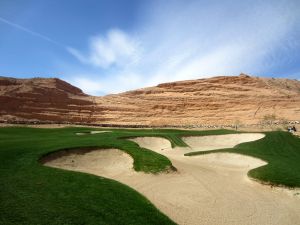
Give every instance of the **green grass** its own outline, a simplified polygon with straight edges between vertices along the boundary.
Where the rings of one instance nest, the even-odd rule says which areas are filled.
[[[144,129],[137,130],[111,129],[112,133],[103,133],[79,136],[74,133],[85,132],[96,129],[85,128],[39,129],[19,127],[8,127],[0,129],[0,178],[1,182],[0,197],[0,224],[102,224],[174,224],[170,219],[154,207],[146,198],[127,186],[112,180],[82,173],[46,167],[40,164],[39,160],[42,156],[61,149],[68,149],[84,147],[117,148],[126,152],[134,158],[134,170],[150,173],[156,173],[168,170],[172,166],[170,160],[164,156],[147,149],[140,148],[137,144],[126,139],[130,137],[148,136],[168,138],[174,146],[186,146],[180,136],[228,134],[236,132],[227,130],[207,131],[159,130]],[[233,149],[219,150],[249,155],[260,158],[270,163],[266,166],[250,171],[249,175],[258,179],[274,183],[290,186],[300,186],[300,174],[299,170],[300,164],[300,140],[285,132],[266,133],[266,138],[250,143],[242,144]]]
[[[262,159],[268,163],[267,165],[254,169],[253,169],[248,172],[248,176],[249,176],[262,182],[274,185],[292,187],[300,187],[300,139],[292,134],[285,132],[277,131],[275,132],[265,132],[266,136],[262,139],[252,142],[240,144],[234,147],[234,148],[217,150],[200,152],[196,152],[185,154],[189,156],[214,153],[219,152],[225,152],[236,153],[250,156]]]
[[[0,178],[1,182],[0,201],[0,224],[28,224],[32,225],[39,224],[174,224],[171,220],[154,207],[147,199],[127,186],[114,181],[87,174],[46,167],[39,163],[39,159],[44,155],[62,149],[83,147],[118,148],[130,154],[134,160],[134,169],[138,171],[157,173],[170,168],[171,162],[165,157],[149,150],[140,148],[136,143],[123,139],[127,137],[148,136],[166,137],[171,141],[173,146],[178,145],[185,145],[177,135],[187,134],[191,135],[202,134],[204,132],[186,132],[175,130],[120,130],[112,129],[110,133],[106,133],[78,136],[76,132],[86,132],[96,129],[84,128],[40,129],[17,127],[0,128]]]

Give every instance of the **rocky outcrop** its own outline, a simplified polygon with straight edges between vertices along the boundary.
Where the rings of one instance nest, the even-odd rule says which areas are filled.
[[[44,79],[40,78],[26,79],[0,78],[0,120],[19,121],[44,121],[112,125],[147,126],[191,126],[214,125],[251,124],[256,124],[272,115],[272,120],[291,121],[300,120],[300,82],[295,80],[252,77],[244,73],[239,76],[222,76],[211,78],[176,82],[160,84],[156,86],[103,97],[95,97],[86,95],[79,89],[59,79]]]
[[[49,78],[17,79],[0,77],[0,113],[2,121],[18,122],[19,121],[37,121],[74,122],[82,122],[83,120],[88,123],[88,115],[92,114],[93,104],[90,97],[83,93],[80,89],[73,86],[62,80],[55,78]]]

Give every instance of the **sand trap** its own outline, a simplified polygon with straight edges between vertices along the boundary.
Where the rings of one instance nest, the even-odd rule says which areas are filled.
[[[70,154],[60,157],[54,157],[44,164],[50,166],[85,172],[114,179],[130,186],[144,195],[157,207],[172,219],[179,224],[225,224],[236,225],[259,224],[270,225],[276,224],[295,225],[300,224],[300,199],[296,196],[287,194],[278,189],[273,189],[268,186],[262,185],[247,178],[247,171],[252,168],[265,165],[264,161],[251,157],[229,153],[218,153],[200,156],[187,157],[182,154],[194,150],[190,148],[178,148],[172,149],[169,141],[162,138],[146,137],[131,139],[142,147],[148,148],[168,157],[179,172],[155,175],[135,172],[132,168],[132,159],[127,154],[115,149],[105,150],[97,150],[79,155]]]
[[[62,168],[67,170],[80,171],[103,176],[109,178],[125,173],[129,173],[132,169],[133,165],[133,160],[131,156],[120,150],[116,149],[96,149],[98,150],[86,151],[74,151],[70,150],[61,156],[57,157],[54,157],[50,160],[46,160],[45,165],[58,168]]]
[[[96,134],[110,132],[112,131],[90,131],[88,132],[77,132],[76,135],[85,135]]]
[[[188,144],[193,150],[194,151],[201,151],[214,150],[226,148],[231,148],[237,145],[242,143],[249,142],[261,139],[265,137],[265,134],[257,133],[244,133],[242,134],[234,134],[220,135],[200,136],[184,137],[182,138],[184,142]]]
[[[153,150],[157,152],[161,153],[160,151],[173,149],[172,148],[170,141],[164,138],[156,137],[136,137],[138,138],[134,138],[128,139],[135,142],[141,147]]]
[[[246,168],[249,170],[253,168],[256,168],[267,164],[268,163],[264,161],[257,158],[252,157],[239,154],[231,153],[213,153],[215,154],[210,154],[198,156],[193,156],[193,158],[197,158],[202,161],[206,163],[208,163],[212,166],[221,166],[235,168],[233,167],[242,168]]]

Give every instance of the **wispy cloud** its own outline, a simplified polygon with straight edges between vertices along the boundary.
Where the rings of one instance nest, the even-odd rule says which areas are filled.
[[[296,1],[225,1],[221,4],[217,4],[213,1],[209,4],[202,1],[160,1],[147,6],[142,15],[139,26],[135,27],[134,34],[119,30],[109,30],[105,36],[101,35],[90,39],[89,52],[85,54],[74,48],[69,48],[69,52],[82,62],[101,68],[101,74],[92,76],[92,80],[105,85],[99,86],[100,91],[113,93],[150,85],[154,85],[161,82],[209,77],[215,75],[234,75],[243,72],[254,74],[263,73],[267,68],[282,62],[282,57],[275,53],[284,48],[287,52],[299,44],[299,40],[293,37],[293,30],[300,20],[299,7]],[[81,87],[86,87],[85,83],[76,82]],[[89,75],[82,75],[85,79],[89,79]],[[290,57],[287,53],[284,57]]]
[[[62,47],[65,47],[61,45],[61,44],[46,36],[32,30],[20,25],[8,20],[4,18],[0,17],[0,22],[4,23],[10,26],[27,33],[31,35],[35,36],[46,41]]]
[[[96,36],[91,38],[89,44],[89,51],[86,55],[75,49],[71,47],[68,47],[68,51],[73,55],[80,61],[84,63],[103,68],[108,68],[112,66],[118,66],[123,67],[132,64],[136,63],[138,60],[139,47],[138,42],[124,32],[118,29],[112,29],[107,32],[106,36]]]
[[[139,87],[143,82],[143,77],[141,74],[127,73],[125,74],[123,73],[112,76],[114,77],[107,76],[109,77],[102,77],[97,74],[90,73],[88,74],[82,73],[78,73],[74,72],[71,77],[66,77],[65,80],[70,83],[82,89],[86,93],[93,95],[102,95],[112,93],[116,93],[127,90],[131,90]]]

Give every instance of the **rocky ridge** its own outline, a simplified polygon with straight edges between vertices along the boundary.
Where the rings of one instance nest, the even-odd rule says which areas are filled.
[[[38,122],[73,123],[124,126],[193,126],[198,127],[216,125],[251,124],[257,124],[268,117],[272,116],[273,120],[282,121],[300,121],[300,82],[296,80],[253,77],[245,74],[239,76],[222,76],[204,79],[182,81],[160,84],[154,87],[145,88],[113,95],[98,97],[86,95],[79,89],[57,78],[38,78],[28,79],[0,78],[0,120],[4,122]]]

